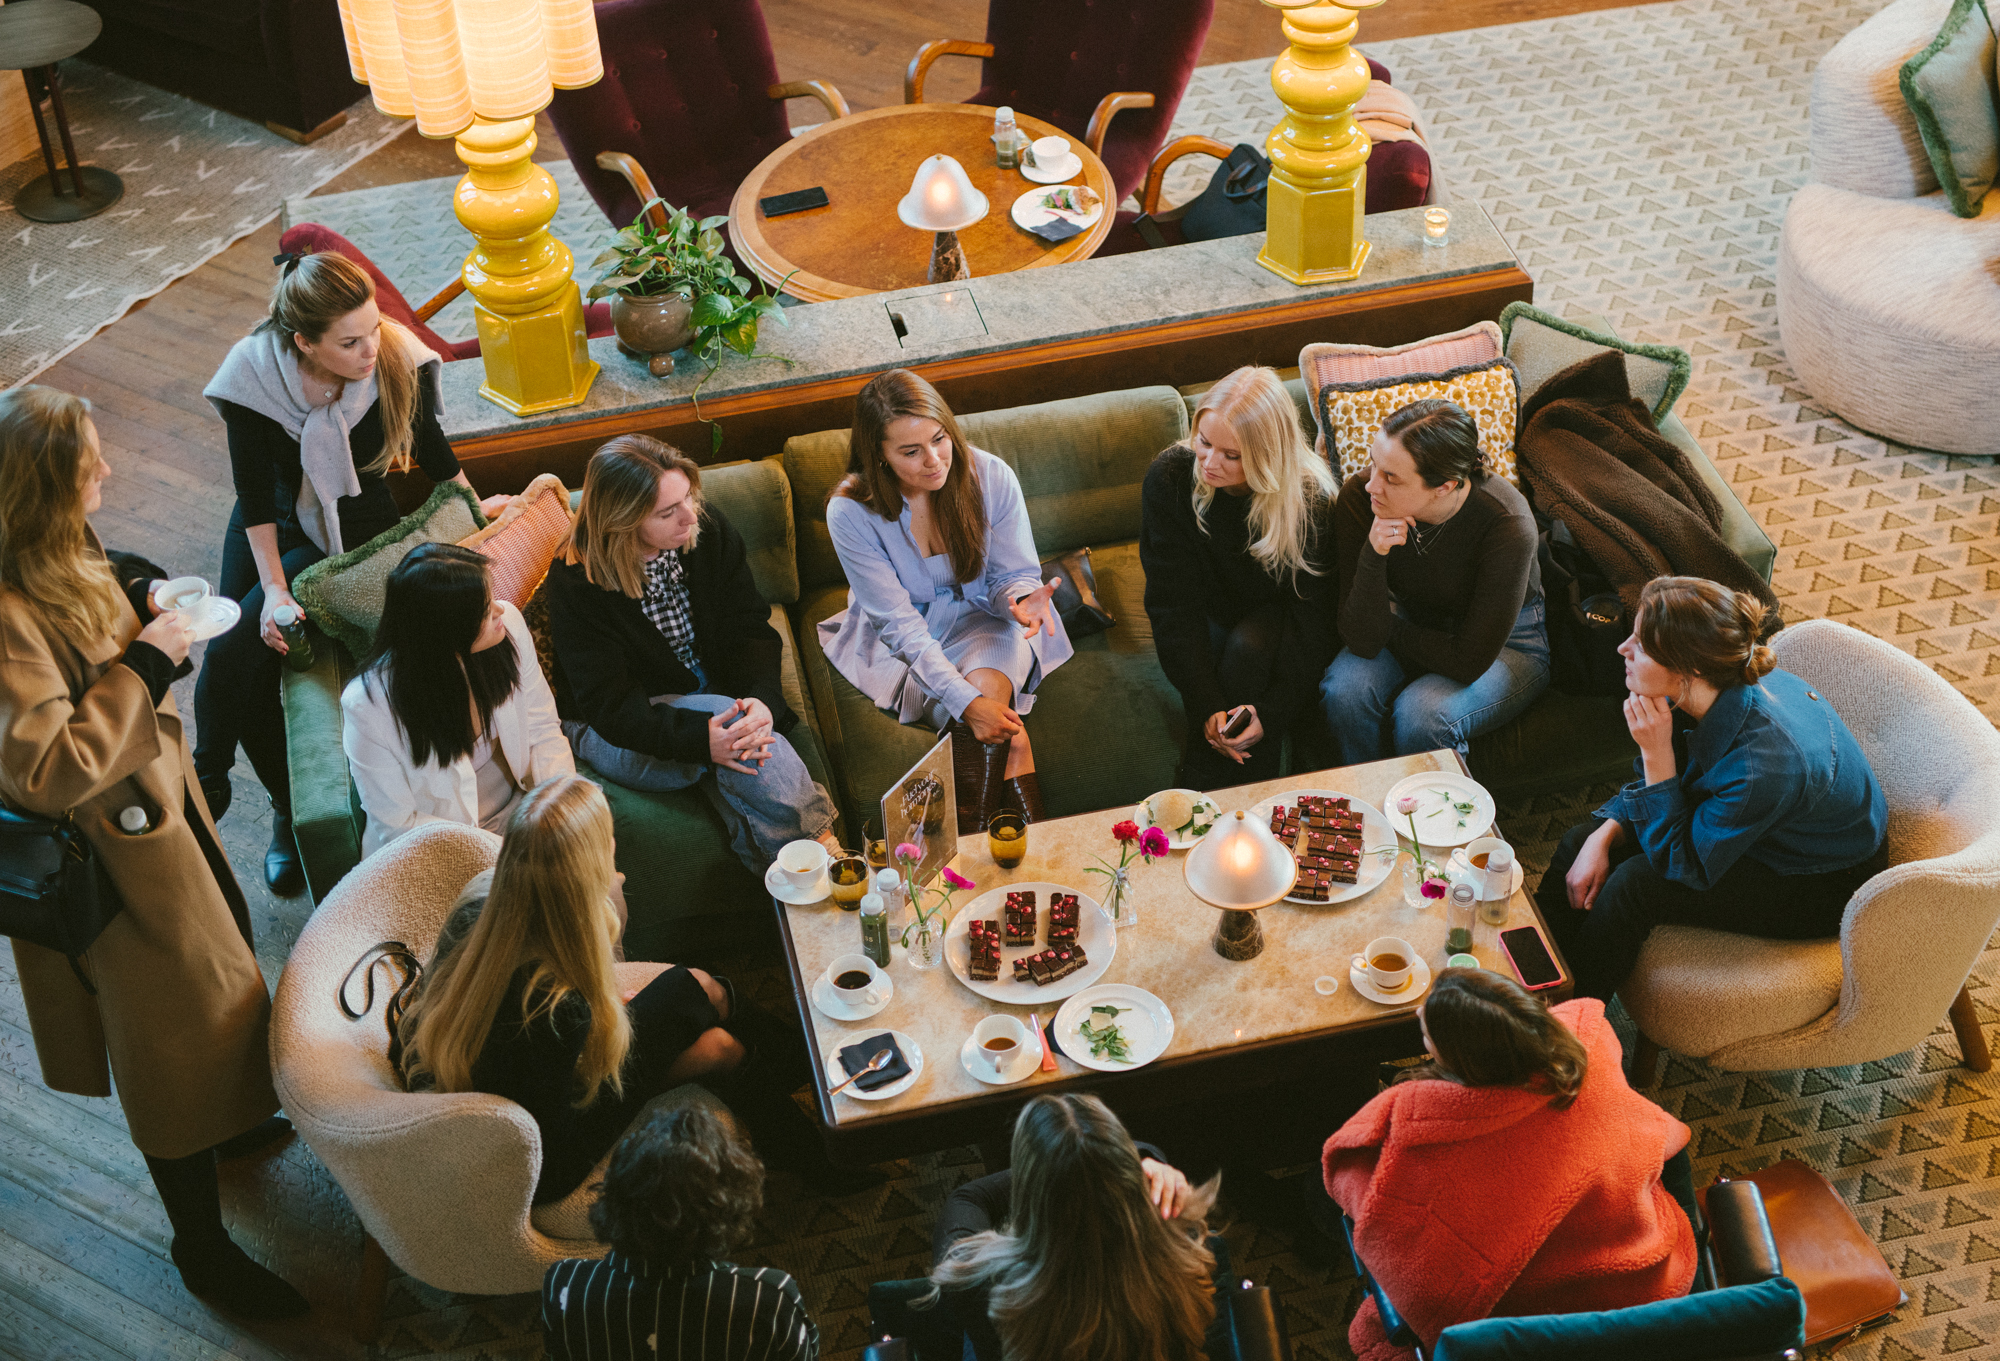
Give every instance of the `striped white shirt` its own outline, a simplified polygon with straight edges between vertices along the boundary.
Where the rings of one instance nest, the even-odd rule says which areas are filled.
[[[793,1277],[771,1268],[752,1269],[706,1259],[660,1268],[614,1251],[602,1260],[570,1259],[554,1263],[546,1273],[542,1298],[542,1318],[547,1361],[816,1361],[820,1338]]]

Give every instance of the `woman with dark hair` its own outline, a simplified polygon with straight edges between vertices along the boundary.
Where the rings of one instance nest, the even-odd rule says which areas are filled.
[[[1372,442],[1370,471],[1346,479],[1335,511],[1339,580],[1338,631],[1344,646],[1322,677],[1320,694],[1342,766],[1441,748],[1467,749],[1471,738],[1515,718],[1547,687],[1549,671],[1544,605],[1536,555],[1538,530],[1526,501],[1512,484],[1484,470],[1473,417],[1449,400],[1423,399],[1393,413]]]
[[[1351,1219],[1355,1253],[1428,1350],[1446,1327],[1479,1318],[1622,1308],[1685,1294],[1696,1267],[1693,1228],[1662,1172],[1689,1139],[1689,1129],[1626,1085],[1620,1048],[1599,1001],[1581,998],[1550,1008],[1511,979],[1482,969],[1443,969],[1417,1013],[1431,1061],[1406,1072],[1330,1137],[1323,1152],[1324,1190]],[[1360,1357],[1396,1355],[1371,1298],[1350,1324],[1349,1342]]]
[[[617,1145],[590,1216],[592,1228],[610,1250],[602,1260],[574,1259],[555,1262],[545,1275],[540,1312],[548,1361],[656,1361],[669,1355],[694,1361],[811,1361],[819,1355],[819,1336],[796,1282],[783,1270],[737,1266],[725,1258],[752,1238],[763,1197],[764,1167],[723,1116],[699,1105],[652,1109]]]
[[[405,328],[379,314],[369,273],[337,253],[285,256],[265,320],[235,345],[204,391],[225,424],[236,500],[224,544],[219,593],[242,603],[242,618],[233,630],[209,642],[196,692],[196,770],[212,814],[219,821],[231,803],[230,773],[240,743],[273,803],[273,832],[265,863],[266,883],[285,896],[299,892],[305,881],[291,827],[284,717],[279,693],[281,660],[287,649],[273,614],[298,609],[288,583],[311,563],[360,547],[398,523],[400,516],[385,475],[417,466],[432,482],[454,481],[471,488],[440,426],[440,358]],[[509,500],[503,495],[483,503],[489,515]]]
[[[525,791],[554,776],[574,773],[574,761],[526,624],[513,604],[493,598],[487,558],[473,549],[429,542],[411,550],[390,574],[373,654],[342,693],[343,746],[368,821],[361,845],[365,856],[426,821],[448,821],[499,832]]]
[[[1695,925],[1772,939],[1810,939],[1838,936],[1848,899],[1881,865],[1886,833],[1886,800],[1862,750],[1837,712],[1806,681],[1775,667],[1762,601],[1698,577],[1660,577],[1642,589],[1632,634],[1620,648],[1626,671],[1625,721],[1640,750],[1637,779],[1564,836],[1538,889],[1537,901],[1575,974],[1578,995],[1608,999],[1624,983],[1655,924]]]
[[[1044,816],[1033,753],[1023,722],[1042,679],[1074,653],[1060,618],[1048,604],[1057,582],[1043,582],[1019,480],[1005,461],[967,444],[943,398],[920,376],[900,369],[876,376],[857,395],[848,472],[831,493],[825,510],[828,530],[850,586],[848,607],[818,625],[828,663],[871,700],[905,723],[923,722],[952,734],[960,834],[981,832],[1003,801],[1033,821]]]

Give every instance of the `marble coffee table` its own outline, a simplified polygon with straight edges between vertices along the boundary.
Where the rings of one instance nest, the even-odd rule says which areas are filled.
[[[831,1020],[810,1002],[811,987],[835,957],[860,950],[858,917],[828,901],[806,906],[774,904],[815,1066],[817,1103],[831,1155],[844,1161],[877,1161],[992,1136],[1025,1101],[1046,1090],[1094,1090],[1119,1107],[1164,1104],[1196,1087],[1210,1095],[1319,1071],[1325,1063],[1367,1063],[1415,1051],[1414,996],[1391,1007],[1366,1000],[1348,982],[1348,960],[1378,935],[1409,940],[1435,974],[1446,958],[1444,905],[1412,909],[1404,903],[1400,867],[1369,893],[1343,904],[1305,906],[1284,901],[1259,913],[1266,948],[1252,960],[1232,963],[1211,948],[1218,914],[1191,895],[1182,876],[1183,851],[1148,865],[1133,860],[1138,923],[1118,931],[1117,951],[1100,983],[1129,983],[1159,996],[1174,1014],[1173,1039],[1157,1061],[1127,1072],[1096,1072],[1059,1055],[1057,1073],[1038,1072],[1011,1086],[988,1086],[963,1069],[959,1050],[975,1025],[990,1014],[1012,1013],[1026,1024],[1030,1008],[1000,1005],[971,992],[945,964],[919,971],[897,946],[889,971],[895,995],[881,1012],[860,1023]],[[1034,824],[1025,860],[1011,871],[993,864],[983,835],[963,841],[953,866],[978,886],[955,896],[961,906],[991,888],[1038,881],[1059,883],[1102,900],[1103,878],[1083,872],[1094,856],[1117,860],[1111,826],[1132,812],[1121,808]],[[1440,751],[1216,791],[1213,798],[1225,814],[1240,808],[1268,814],[1267,799],[1290,789],[1336,790],[1380,807],[1389,788],[1411,774],[1464,771],[1455,752]],[[892,1028],[914,1038],[924,1054],[922,1074],[908,1090],[883,1101],[827,1094],[826,1056],[842,1046]],[[1500,929],[1542,923],[1530,898],[1516,891],[1505,927],[1478,923],[1472,953],[1490,968],[1506,969],[1496,938]],[[1341,981],[1333,996],[1318,995],[1313,980],[1330,973]],[[1049,1024],[1060,1001],[1032,1007]]]

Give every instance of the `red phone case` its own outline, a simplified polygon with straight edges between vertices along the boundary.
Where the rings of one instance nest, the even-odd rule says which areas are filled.
[[[1537,927],[1518,927],[1501,933],[1498,940],[1499,946],[1510,967],[1523,987],[1531,992],[1546,990],[1559,986],[1563,980],[1561,966],[1543,933]],[[1532,930],[1557,971],[1557,978],[1544,983],[1530,984],[1524,979],[1521,968],[1508,948],[1506,938],[1514,930]]]

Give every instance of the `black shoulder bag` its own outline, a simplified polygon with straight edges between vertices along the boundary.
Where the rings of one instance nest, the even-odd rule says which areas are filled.
[[[79,957],[92,946],[109,922],[123,909],[122,899],[102,870],[92,845],[69,814],[53,819],[22,812],[0,803],[0,935],[22,939],[65,955],[80,982],[92,996],[98,992],[79,964]]]
[[[1562,693],[1583,696],[1613,696],[1626,694],[1623,660],[1616,649],[1631,635],[1633,621],[1617,591],[1559,519],[1549,518],[1539,537],[1538,558],[1545,598],[1552,687]]]
[[[337,1001],[343,1015],[351,1021],[363,1020],[372,1012],[375,1000],[375,974],[378,964],[395,983],[384,1004],[384,1021],[387,1032],[387,1055],[391,1067],[401,1073],[402,1044],[400,1022],[422,975],[422,964],[410,947],[402,941],[386,940],[369,947],[348,971],[337,990]],[[358,1008],[350,1000],[350,992],[357,973],[362,977],[363,996]]]

